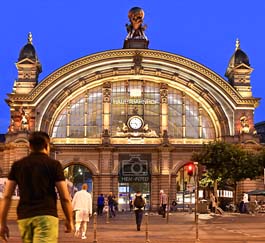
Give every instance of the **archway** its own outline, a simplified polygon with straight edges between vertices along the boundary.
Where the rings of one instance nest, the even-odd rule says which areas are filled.
[[[93,187],[92,174],[89,170],[88,168],[81,164],[72,164],[64,168],[64,174],[67,181],[67,183],[68,189],[72,197],[73,197],[76,191],[81,190],[82,184],[84,183],[88,184],[88,191],[91,192],[93,191]]]

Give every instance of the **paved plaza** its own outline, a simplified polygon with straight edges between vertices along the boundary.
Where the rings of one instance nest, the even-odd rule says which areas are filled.
[[[134,213],[120,213],[114,218],[112,218],[107,221],[105,216],[99,216],[97,222],[97,230],[96,235],[93,230],[93,219],[89,222],[87,240],[82,240],[74,237],[72,233],[64,233],[63,220],[60,224],[60,230],[59,243],[81,242],[100,243],[141,243],[174,243],[190,243],[194,242],[211,243],[265,243],[265,215],[224,214],[223,216],[204,214],[199,215],[198,236],[199,241],[196,241],[196,226],[194,222],[194,214],[184,213],[177,213],[170,215],[168,221],[157,214],[150,214],[148,218],[148,234],[146,234],[146,226],[144,217],[141,231],[136,231]],[[11,235],[9,243],[21,243],[16,223],[15,221],[10,221],[9,224]]]

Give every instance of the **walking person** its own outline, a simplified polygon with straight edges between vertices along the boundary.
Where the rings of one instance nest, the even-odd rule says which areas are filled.
[[[215,213],[216,213],[217,201],[215,196],[211,191],[210,195],[211,209],[212,212]]]
[[[109,212],[110,218],[114,217],[116,216],[115,209],[115,203],[114,199],[115,200],[112,192],[110,192],[108,198],[108,202]]]
[[[164,193],[164,190],[160,190],[160,206],[161,206],[163,210],[162,213],[162,217],[165,218],[166,216],[166,209],[168,201],[168,197],[166,193]]]
[[[144,209],[146,202],[142,195],[140,191],[137,191],[136,195],[135,196],[132,201],[132,204],[134,207],[136,221],[137,231],[140,231],[142,220]]]
[[[32,132],[29,137],[29,146],[31,151],[29,155],[13,163],[11,167],[0,207],[0,237],[5,243],[9,237],[9,229],[7,225],[7,216],[10,206],[13,193],[18,185],[20,197],[17,209],[18,226],[23,243],[43,242],[58,243],[58,229],[59,223],[57,211],[57,195],[55,189],[56,188],[59,194],[61,205],[66,218],[65,223],[65,231],[70,233],[73,229],[73,224],[71,198],[67,188],[62,166],[60,162],[49,157],[50,149],[50,140],[48,134],[44,132]]]
[[[75,236],[78,237],[81,235],[81,239],[86,239],[87,223],[89,222],[89,218],[92,214],[92,199],[91,195],[88,191],[87,193],[88,188],[88,184],[84,183],[81,190],[75,193],[72,203],[74,212],[75,212]]]
[[[103,195],[104,194],[100,194],[98,197],[97,202],[97,209],[98,215],[102,215],[103,214],[104,202],[105,204],[105,199]]]

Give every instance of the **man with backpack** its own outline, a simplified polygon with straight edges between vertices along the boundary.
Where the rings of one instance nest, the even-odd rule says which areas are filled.
[[[141,231],[140,230],[143,214],[144,208],[146,204],[146,202],[144,198],[143,199],[142,195],[140,191],[137,191],[137,192],[132,202],[132,203],[134,207],[135,215],[136,219],[137,231]]]

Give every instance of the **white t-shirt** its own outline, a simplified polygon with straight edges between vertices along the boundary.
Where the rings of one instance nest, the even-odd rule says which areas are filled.
[[[73,209],[74,211],[79,210],[86,211],[89,213],[87,214],[92,214],[92,198],[90,193],[89,193],[85,190],[81,190],[77,192],[76,192],[73,198],[72,203]]]

